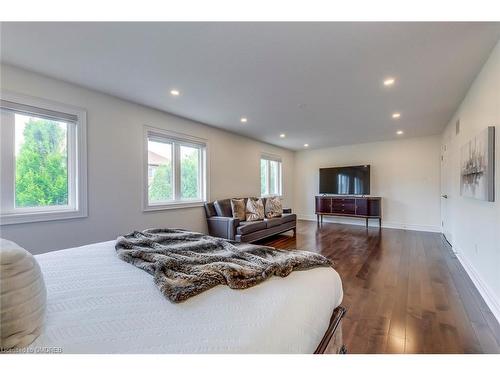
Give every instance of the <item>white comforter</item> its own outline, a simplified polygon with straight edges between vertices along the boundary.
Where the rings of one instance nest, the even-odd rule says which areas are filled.
[[[273,277],[259,285],[245,290],[233,290],[226,286],[219,286],[179,304],[172,304],[160,293],[149,274],[119,259],[115,253],[113,241],[53,252],[36,256],[44,276],[48,294],[46,323],[43,334],[33,342],[30,347],[52,347],[61,348],[63,353],[311,353],[315,350],[328,326],[333,309],[341,303],[343,295],[340,276],[332,268],[318,268],[306,271],[296,271],[285,278]]]

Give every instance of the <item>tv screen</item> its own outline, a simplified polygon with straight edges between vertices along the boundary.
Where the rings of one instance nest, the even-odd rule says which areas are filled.
[[[352,195],[370,195],[370,165],[364,165],[362,166],[335,167],[329,168],[320,168],[319,194]]]

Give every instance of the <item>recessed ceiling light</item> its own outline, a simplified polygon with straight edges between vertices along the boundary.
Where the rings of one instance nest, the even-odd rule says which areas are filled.
[[[392,118],[396,119],[401,117],[401,114],[399,113],[393,113],[392,116]]]
[[[307,144],[304,144],[304,147],[307,147],[305,148],[309,147],[309,144],[305,143]]]
[[[285,138],[286,136],[283,132],[281,135],[280,133],[280,138]]]
[[[399,130],[395,133],[398,135],[402,135],[405,133],[401,130]]]
[[[174,96],[179,96],[180,94],[180,92],[178,90],[174,89],[173,88],[170,92],[171,95]]]
[[[391,86],[395,83],[395,79],[390,77],[386,78],[383,82],[385,87],[386,86]]]
[[[240,120],[240,122],[245,123],[247,123],[248,119],[246,117],[242,117]]]

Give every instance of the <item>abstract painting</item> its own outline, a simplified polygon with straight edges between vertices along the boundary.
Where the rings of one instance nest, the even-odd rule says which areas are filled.
[[[495,157],[494,153],[495,143],[495,127],[490,126],[463,145],[461,149],[461,171],[460,175],[461,191],[462,196],[488,201],[494,201],[495,197],[494,190],[494,163]]]

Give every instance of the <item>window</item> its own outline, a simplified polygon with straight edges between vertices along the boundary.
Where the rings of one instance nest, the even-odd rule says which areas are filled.
[[[261,196],[282,196],[282,164],[281,159],[271,156],[262,156],[260,162],[261,190]]]
[[[186,136],[151,128],[145,128],[145,146],[147,151],[146,164],[147,178],[145,182],[145,210],[153,210],[195,206],[199,206],[206,200],[207,192],[206,152],[207,146],[205,141],[197,138]]]
[[[85,111],[38,99],[2,92],[0,107],[1,124],[0,128],[1,142],[0,163],[1,171],[0,212],[2,225],[38,221],[53,220],[86,216],[87,212],[86,192]]]

